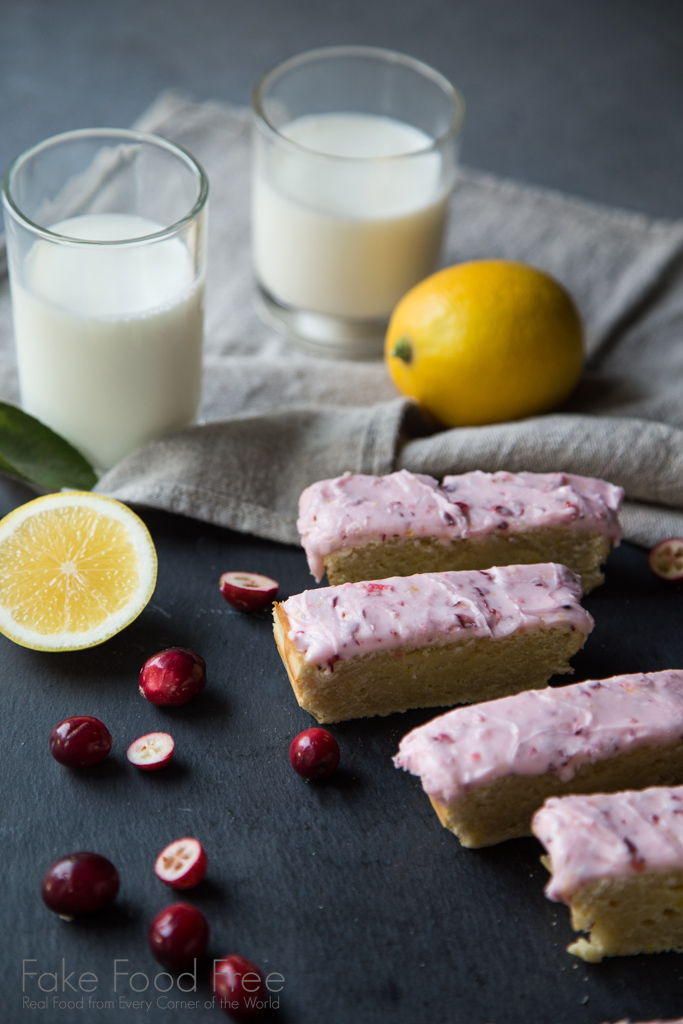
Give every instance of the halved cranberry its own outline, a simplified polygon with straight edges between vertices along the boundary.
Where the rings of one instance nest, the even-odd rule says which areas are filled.
[[[221,574],[219,583],[221,594],[228,603],[242,610],[249,611],[259,610],[267,606],[277,595],[279,585],[275,580],[260,574],[233,571]]]
[[[670,538],[661,542],[650,550],[648,557],[650,567],[657,576],[665,580],[674,582],[683,579],[683,538]]]
[[[148,944],[153,955],[160,964],[176,971],[181,971],[192,967],[195,959],[200,959],[205,953],[209,937],[209,925],[203,913],[195,907],[186,903],[178,903],[166,907],[155,917],[150,926],[148,934]]]
[[[170,887],[178,889],[187,889],[196,886],[205,876],[208,865],[207,856],[199,841],[193,838],[186,837],[170,844],[160,853],[155,862],[154,870],[158,878]]]
[[[76,852],[60,859],[51,865],[44,878],[42,886],[42,898],[48,908],[67,920],[71,920],[76,916],[93,913],[109,905],[116,897],[119,887],[119,875],[113,864],[107,859],[99,854],[88,852]]]
[[[230,1016],[238,1020],[253,1020],[261,1014],[263,1008],[260,1004],[264,1001],[265,983],[262,973],[252,962],[237,954],[232,954],[214,963],[212,982],[213,991],[218,998],[220,1007]]]
[[[140,672],[140,692],[152,704],[167,706],[178,706],[186,704],[201,692],[206,684],[206,667],[204,659],[190,650],[178,647],[174,647],[160,652],[146,660]]]
[[[340,751],[337,741],[328,731],[321,728],[312,728],[302,732],[295,737],[289,748],[289,757],[291,765],[298,774],[309,780],[321,780],[330,777],[335,771],[338,765],[340,757]]]
[[[171,760],[174,754],[175,744],[171,734],[163,732],[154,732],[143,736],[134,741],[127,749],[127,759],[138,768],[144,771],[156,771],[166,766]]]
[[[88,767],[98,764],[108,756],[112,746],[112,737],[107,728],[100,720],[91,716],[74,716],[64,720],[53,728],[49,738],[49,748],[55,760],[68,767],[79,768]]]

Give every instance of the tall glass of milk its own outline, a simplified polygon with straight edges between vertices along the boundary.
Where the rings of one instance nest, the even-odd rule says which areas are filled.
[[[204,171],[187,152],[161,138],[129,130],[92,129],[65,133],[40,143],[15,160],[4,177],[2,186],[21,407],[69,440],[102,472],[143,444],[195,421],[200,401],[208,184]]]
[[[306,348],[321,354],[361,358],[379,353],[389,313],[404,293],[437,267],[457,164],[459,135],[465,108],[459,92],[439,73],[413,58],[386,50],[357,46],[340,46],[309,51],[280,63],[260,80],[253,93],[254,147],[252,202],[252,247],[260,313],[266,320]]]

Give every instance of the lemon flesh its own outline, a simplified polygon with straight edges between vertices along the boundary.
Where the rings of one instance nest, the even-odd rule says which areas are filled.
[[[35,650],[55,651],[75,650],[100,644],[134,620],[150,600],[156,581],[157,560],[153,543],[145,524],[123,503],[88,492],[70,492],[38,498],[12,511],[0,523],[0,632],[15,642]]]
[[[554,278],[528,265],[504,260],[466,262],[444,269],[420,282],[399,302],[392,315],[386,337],[385,358],[390,375],[401,392],[415,399],[425,410],[449,427],[496,423],[548,412],[562,402],[576,386],[583,367],[583,331],[579,314],[570,296]]]

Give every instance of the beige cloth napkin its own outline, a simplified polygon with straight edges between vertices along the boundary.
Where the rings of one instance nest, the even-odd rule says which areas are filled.
[[[304,356],[259,320],[255,312],[249,248],[249,113],[214,103],[197,103],[165,92],[136,125],[178,142],[198,157],[210,177],[210,230],[202,424],[140,448],[100,479],[97,490],[125,501],[155,506],[280,541],[298,542],[295,525],[298,494],[310,481],[345,472],[383,473],[402,467],[436,476],[475,468],[571,472],[604,477],[625,487],[628,498],[623,518],[627,538],[647,546],[664,537],[683,534],[683,222],[657,221],[467,171],[462,173],[453,198],[444,263],[487,256],[525,260],[554,274],[575,295],[587,329],[588,365],[581,385],[563,410],[554,414],[495,426],[429,432],[412,405],[399,398],[380,361],[342,362]],[[11,401],[17,398],[7,282],[0,291],[0,393]]]

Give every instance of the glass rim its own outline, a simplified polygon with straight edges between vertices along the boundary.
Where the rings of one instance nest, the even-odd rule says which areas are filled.
[[[134,129],[112,128],[87,128],[73,130],[53,135],[30,147],[13,159],[4,173],[0,187],[3,200],[16,219],[35,234],[47,240],[64,242],[77,246],[120,246],[172,237],[198,217],[206,205],[209,192],[208,176],[197,159],[183,147],[160,136]],[[76,238],[53,231],[31,220],[19,207],[12,194],[11,187],[14,176],[24,164],[41,152],[59,144],[87,139],[111,139],[123,143],[135,143],[149,145],[166,151],[179,158],[197,176],[199,183],[199,195],[189,212],[170,225],[150,234],[110,240]]]
[[[286,58],[275,64],[258,79],[252,93],[251,106],[254,122],[259,129],[294,151],[307,153],[319,158],[354,163],[370,162],[374,163],[399,161],[423,156],[440,149],[449,141],[457,137],[462,127],[465,111],[465,101],[461,91],[440,72],[421,60],[399,52],[383,48],[359,45],[341,45],[311,49]],[[263,107],[265,93],[272,83],[285,72],[321,59],[339,57],[356,57],[381,60],[389,64],[399,64],[409,68],[439,87],[452,106],[452,118],[449,127],[424,148],[390,156],[369,157],[359,156],[347,156],[325,153],[302,144],[285,136],[268,118]]]

